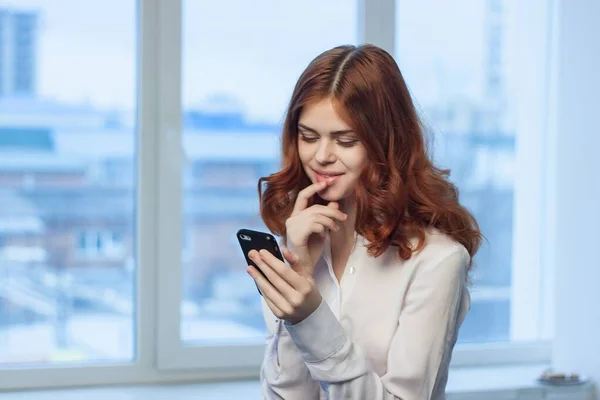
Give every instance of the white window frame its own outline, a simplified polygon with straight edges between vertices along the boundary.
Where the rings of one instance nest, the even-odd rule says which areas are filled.
[[[85,365],[15,368],[1,370],[0,390],[10,389],[132,383],[139,383],[236,378],[258,378],[260,364],[263,357],[263,343],[247,343],[243,345],[219,347],[200,347],[184,346],[180,340],[180,313],[182,293],[181,283],[182,173],[181,159],[183,152],[181,141],[182,0],[138,0],[138,138],[137,143],[138,177],[137,204],[137,291],[136,296],[135,353],[133,362],[104,365]],[[507,344],[457,345],[452,362],[453,367],[497,364],[549,362],[551,353],[549,342],[537,342],[532,344]],[[359,24],[359,41],[380,45],[393,54],[395,29],[395,0],[357,0]],[[515,282],[512,297],[525,308],[515,307],[516,316],[513,322],[524,323],[538,317],[541,303],[530,304],[531,299],[540,299],[542,270],[538,267],[542,253],[528,253],[516,247],[515,265],[524,266],[534,259],[529,269],[523,271],[515,267]],[[519,129],[531,129],[535,136],[519,142],[518,163],[535,151],[542,157],[538,145],[545,127],[543,121],[518,120]],[[517,219],[540,205],[542,189],[535,186],[533,194],[527,191],[530,180],[524,179],[517,182]],[[543,90],[546,81],[536,75],[536,68],[532,66],[524,72],[522,83],[533,89]],[[523,5],[526,16],[534,15],[547,0],[536,0]],[[516,236],[526,241],[539,235],[528,235],[531,227],[516,224]],[[539,98],[525,99],[524,109],[536,111]],[[530,169],[528,179],[542,178],[542,170],[534,168]],[[514,329],[513,338],[528,338],[526,330]],[[534,238],[529,244],[541,248],[539,240]],[[539,327],[540,320],[536,320],[532,325]]]
[[[511,340],[522,342],[544,340],[550,349],[553,319],[552,307],[553,303],[552,283],[554,273],[547,243],[552,243],[549,221],[552,217],[549,209],[551,177],[548,173],[549,167],[548,156],[550,151],[549,114],[549,103],[551,52],[553,2],[546,0],[531,0],[517,5],[517,18],[528,34],[519,36],[516,40],[519,44],[513,58],[520,61],[513,66],[519,70],[514,86],[522,89],[515,100],[518,112],[516,124],[518,134],[517,139],[515,194],[514,234],[511,305]],[[541,20],[547,24],[536,24]],[[534,32],[533,27],[541,27]]]

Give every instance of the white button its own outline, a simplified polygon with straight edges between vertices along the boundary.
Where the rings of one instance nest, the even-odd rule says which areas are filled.
[[[353,275],[355,272],[356,271],[354,267],[352,265],[349,269],[349,274]]]

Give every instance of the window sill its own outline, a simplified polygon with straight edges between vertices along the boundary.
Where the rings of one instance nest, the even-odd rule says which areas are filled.
[[[594,387],[591,383],[574,387],[550,387],[537,384],[535,379],[547,366],[543,364],[517,365],[486,367],[459,367],[451,369],[447,390],[447,400],[593,400]],[[259,381],[234,381],[226,382],[132,385],[94,387],[32,391],[3,392],[2,400],[72,400],[84,398],[91,400],[110,398],[117,398],[125,400],[144,398],[150,398],[154,400],[175,400],[193,398],[211,399],[234,398],[243,398],[248,400],[261,399]]]
[[[577,386],[565,387],[555,387],[539,384],[536,380],[543,371],[549,367],[545,364],[528,364],[526,365],[513,365],[486,367],[459,367],[451,368],[447,388],[447,400],[473,400],[478,399],[509,400],[543,400],[547,399],[558,400],[592,400],[594,385],[590,383]]]

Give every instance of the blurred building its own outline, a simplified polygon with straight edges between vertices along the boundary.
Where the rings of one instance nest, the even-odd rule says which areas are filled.
[[[0,8],[0,96],[21,95],[33,96],[36,90],[37,41],[38,16],[35,12],[17,11]]]

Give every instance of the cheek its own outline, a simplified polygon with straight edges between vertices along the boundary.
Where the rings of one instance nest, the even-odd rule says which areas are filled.
[[[364,168],[367,162],[366,152],[362,148],[354,154],[348,158],[348,166],[354,174],[359,175]]]
[[[311,150],[305,145],[299,144],[298,148],[298,152],[301,163],[304,164],[310,161],[312,157],[311,156]]]

